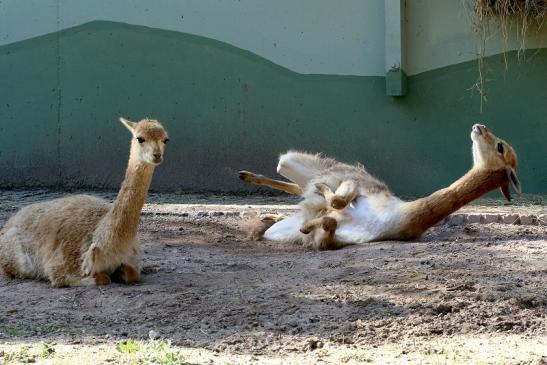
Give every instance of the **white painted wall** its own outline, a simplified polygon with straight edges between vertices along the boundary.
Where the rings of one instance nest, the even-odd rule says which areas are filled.
[[[0,45],[7,44],[57,31],[58,27],[57,22],[58,0],[5,0],[0,2]]]
[[[308,73],[347,75],[384,75],[383,0],[156,0],[2,0],[0,4],[0,44],[11,43],[58,30],[56,12],[59,11],[59,27],[63,29],[94,20],[110,20],[195,34],[222,41],[255,53],[273,62],[297,72]]]

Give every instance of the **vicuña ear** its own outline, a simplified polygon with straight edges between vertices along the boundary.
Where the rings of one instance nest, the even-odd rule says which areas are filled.
[[[522,192],[521,185],[521,184],[518,178],[514,169],[512,168],[508,168],[507,171],[508,177],[511,184],[516,192],[520,194]]]
[[[502,193],[506,199],[506,200],[510,202],[511,200],[511,196],[509,188],[509,184],[505,184],[500,187],[500,189]]]
[[[134,133],[135,128],[137,123],[131,121],[122,117],[119,118],[119,120],[132,132],[130,133]]]

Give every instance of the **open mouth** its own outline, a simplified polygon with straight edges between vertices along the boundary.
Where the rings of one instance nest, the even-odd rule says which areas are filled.
[[[156,166],[162,163],[163,159],[162,159],[150,158],[152,159],[147,159],[146,162],[148,162],[148,163],[153,165]]]

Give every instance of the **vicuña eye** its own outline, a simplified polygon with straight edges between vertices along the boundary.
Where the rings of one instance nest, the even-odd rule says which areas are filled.
[[[144,138],[140,137],[137,137],[137,141],[142,144],[144,142],[145,142]]]
[[[170,141],[169,140],[168,138],[164,140],[163,143],[166,144]]]
[[[502,143],[500,142],[498,142],[497,145],[497,151],[501,154],[505,153],[504,152],[504,148]]]

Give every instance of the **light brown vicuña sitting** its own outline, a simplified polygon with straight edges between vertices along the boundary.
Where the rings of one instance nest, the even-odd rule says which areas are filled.
[[[133,283],[140,280],[140,269],[139,262],[140,250],[136,240],[136,236],[141,210],[145,201],[155,167],[162,162],[165,146],[168,140],[167,132],[157,120],[145,119],[136,123],[120,117],[120,121],[132,132],[130,155],[125,177],[116,200],[111,204],[93,196],[81,195],[71,196],[35,204],[23,208],[8,221],[0,232],[0,266],[7,275],[14,278],[47,279],[54,287],[89,285],[100,285],[109,284],[111,280],[127,283]]]
[[[240,171],[240,178],[246,182],[267,186],[302,196],[304,200],[300,204],[300,210],[289,218],[277,222],[269,221],[271,226],[264,232],[264,238],[276,241],[301,241],[308,246],[318,249],[332,249],[348,244],[384,240],[408,240],[417,238],[430,227],[471,201],[499,187],[506,198],[510,200],[509,183],[518,193],[522,190],[516,174],[517,158],[515,151],[508,143],[498,138],[485,125],[475,124],[471,132],[473,159],[473,168],[450,186],[421,199],[405,202],[394,196],[385,184],[374,178],[360,165],[349,165],[316,155],[291,151],[279,157],[278,172],[293,183],[270,179],[247,171]]]

